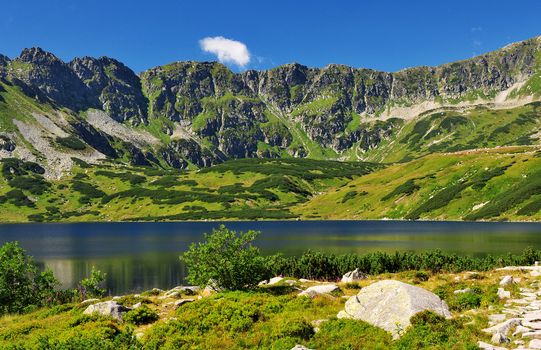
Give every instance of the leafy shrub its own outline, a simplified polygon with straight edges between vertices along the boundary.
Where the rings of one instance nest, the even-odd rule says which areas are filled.
[[[18,176],[8,181],[9,185],[12,187],[17,188],[22,190],[26,190],[33,194],[37,195],[41,195],[50,188],[51,184],[45,180],[41,177]]]
[[[380,328],[375,327],[363,321],[344,319],[331,319],[321,325],[319,332],[317,332],[308,345],[310,348],[334,350],[351,349],[351,350],[372,349],[387,349],[391,348],[392,340],[390,334]]]
[[[349,200],[355,198],[357,195],[357,191],[353,190],[348,192],[347,192],[342,199],[341,203],[345,203]]]
[[[136,325],[140,325],[152,323],[158,320],[159,318],[158,314],[154,310],[150,309],[147,305],[142,305],[135,309],[129,311],[123,316],[123,320],[128,323]]]
[[[88,183],[76,180],[74,181],[73,181],[71,186],[73,190],[80,192],[80,193],[86,197],[91,198],[99,198],[104,197],[107,195],[105,193],[94,186]]]
[[[449,300],[448,303],[450,309],[459,311],[472,309],[477,308],[481,305],[481,299],[482,299],[480,295],[474,292],[468,292],[466,293],[461,293],[454,295],[454,297]]]
[[[17,242],[7,242],[0,249],[0,314],[11,313],[18,313],[51,303],[54,298],[54,288],[58,283],[51,270],[39,271],[32,258],[26,255],[25,251],[21,248]]]
[[[414,349],[478,349],[477,342],[479,338],[479,334],[464,325],[462,319],[454,319],[448,320],[441,316],[429,311],[424,311],[415,315],[410,319],[411,325],[406,331],[404,335],[394,344],[396,349],[401,349],[405,350]]]
[[[214,229],[211,234],[204,234],[204,243],[193,243],[187,251],[180,258],[186,265],[188,269],[187,279],[192,283],[204,286],[212,280],[218,288],[222,288],[230,290],[240,290],[253,288],[260,281],[266,278],[268,274],[264,258],[260,255],[259,249],[251,245],[259,233],[255,231],[239,232],[229,230],[223,224],[218,229]]]
[[[299,338],[304,340],[308,340],[314,333],[313,326],[304,319],[305,318],[299,317],[295,317],[297,318],[281,319],[280,322],[276,322],[273,337],[284,338],[290,337],[294,338]]]
[[[89,277],[82,280],[79,285],[78,289],[82,300],[89,298],[102,297],[105,293],[105,289],[101,288],[101,284],[105,281],[106,274],[92,267],[91,273]]]
[[[404,183],[398,186],[391,192],[381,198],[381,201],[385,201],[387,200],[395,197],[402,194],[406,195],[410,195],[421,188],[420,187],[419,185],[415,184],[414,179],[409,179]]]
[[[64,147],[75,150],[82,150],[86,149],[86,144],[76,137],[74,136],[69,136],[65,137],[57,137],[55,142]]]
[[[0,196],[0,204],[5,203],[10,203],[18,207],[26,206],[29,207],[35,207],[35,206],[34,202],[29,199],[20,189],[14,189],[9,191],[2,196]]]
[[[283,275],[298,278],[305,278],[325,280],[336,280],[347,272],[357,268],[363,272],[373,275],[406,271],[414,271],[423,270],[432,273],[443,271],[451,272],[468,271],[485,271],[499,267],[514,265],[531,265],[536,261],[541,261],[541,252],[528,247],[522,254],[500,256],[496,257],[489,254],[481,257],[464,256],[439,250],[434,250],[417,253],[411,252],[398,252],[392,253],[380,252],[368,253],[363,255],[355,254],[347,254],[337,255],[330,253],[324,253],[308,251],[299,256],[291,256],[287,257],[279,256],[269,261],[268,266],[273,275]],[[422,271],[420,277],[424,278]]]

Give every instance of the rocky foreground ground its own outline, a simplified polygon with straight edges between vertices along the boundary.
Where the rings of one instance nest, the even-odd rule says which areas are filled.
[[[260,283],[261,288],[282,288],[296,294],[300,298],[319,298],[338,301],[342,309],[336,314],[337,318],[361,320],[389,332],[396,341],[410,328],[410,318],[417,313],[427,310],[449,319],[464,318],[479,331],[478,347],[485,350],[522,349],[541,349],[541,266],[531,266],[511,266],[484,273],[468,272],[457,274],[440,274],[428,276],[421,272],[383,275],[372,277],[357,271],[348,273],[337,283],[288,278],[279,276]],[[145,295],[147,303],[159,314],[159,322],[179,321],[175,311],[189,303],[195,303],[219,292],[208,287],[204,289],[192,286],[179,286],[167,291],[158,289],[131,296],[135,301]],[[125,313],[144,305],[140,301],[129,307],[116,302],[126,300],[126,296],[116,296],[109,300],[90,299],[81,303],[86,307],[84,314],[99,314],[109,316],[121,321]],[[490,302],[467,303],[469,297],[478,294],[480,289],[497,294]],[[142,325],[135,330],[136,338],[143,339],[152,325]],[[316,334],[329,318],[310,320]],[[452,296],[442,299],[430,289],[442,296],[444,290],[450,288]],[[299,343],[294,349],[310,349]],[[449,299],[450,308],[444,299]]]

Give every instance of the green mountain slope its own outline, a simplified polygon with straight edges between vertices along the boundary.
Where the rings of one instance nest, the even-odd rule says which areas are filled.
[[[305,218],[342,219],[420,219],[447,220],[541,220],[541,148],[537,146],[514,146],[480,150],[428,155],[408,162],[395,164],[356,179],[344,185],[333,188],[322,194],[314,197],[308,202],[297,205],[291,212]]]
[[[313,218],[392,218],[407,219],[522,220],[539,219],[536,152],[541,144],[541,36],[466,60],[433,67],[417,67],[392,73],[334,65],[316,69],[292,63],[269,70],[234,73],[217,62],[177,62],[148,70],[137,75],[122,63],[110,58],[77,58],[67,63],[38,48],[26,49],[15,60],[0,55],[0,207],[2,214],[0,221],[60,221]],[[524,162],[511,164],[519,156]]]

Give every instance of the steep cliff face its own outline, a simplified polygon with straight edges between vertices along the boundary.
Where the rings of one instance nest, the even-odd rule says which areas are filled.
[[[397,133],[410,125],[418,125],[412,118],[433,109],[465,108],[480,104],[490,107],[508,104],[521,105],[541,98],[541,37],[537,37],[467,60],[431,67],[416,67],[393,73],[335,65],[319,68],[310,68],[296,63],[284,65],[270,70],[234,73],[222,64],[211,62],[177,62],[145,71],[138,76],[122,63],[110,58],[78,58],[66,63],[39,48],[26,49],[14,60],[0,55],[0,100],[11,113],[1,116],[7,121],[0,124],[0,133],[16,146],[24,136],[13,133],[12,118],[27,122],[24,116],[40,110],[67,134],[71,134],[108,158],[127,159],[136,164],[169,166],[179,168],[191,166],[204,167],[232,158],[263,157],[304,157],[334,159],[366,159],[367,154],[398,137]],[[148,133],[161,142],[134,143],[113,135],[114,123],[120,124],[132,139],[148,140]],[[85,112],[90,109],[102,110],[110,117],[110,123],[85,121]],[[16,87],[39,107],[22,109],[20,101],[10,97]],[[70,115],[56,120],[39,106],[46,106]],[[467,146],[477,146],[473,140]],[[386,152],[378,152],[378,157]]]
[[[141,90],[141,85],[138,77],[135,73],[118,61],[104,57],[98,59],[85,57],[75,59],[69,63],[65,63],[52,54],[44,51],[39,48],[24,49],[20,56],[9,63],[7,74],[24,88],[37,94],[41,95],[59,107],[65,107],[75,111],[83,111],[90,108],[103,109],[114,119],[120,121],[128,121],[134,124],[144,123],[146,119],[147,105]]]

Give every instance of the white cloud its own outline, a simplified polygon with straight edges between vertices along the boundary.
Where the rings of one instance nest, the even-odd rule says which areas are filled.
[[[246,45],[242,42],[225,38],[221,36],[215,37],[207,37],[199,41],[200,46],[203,51],[215,54],[220,62],[225,63],[233,63],[241,67],[245,67],[250,62],[251,56]]]

